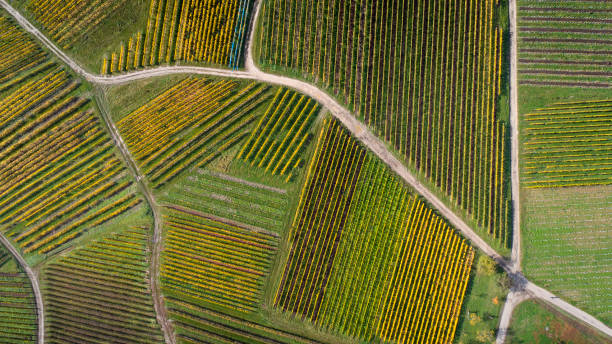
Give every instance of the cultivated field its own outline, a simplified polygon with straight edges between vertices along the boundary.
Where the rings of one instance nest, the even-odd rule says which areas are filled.
[[[526,85],[575,87],[592,87],[599,88],[612,86],[612,3],[604,1],[518,0],[519,50],[519,83]]]
[[[537,283],[608,323],[612,322],[612,302],[610,298],[608,286],[612,283],[611,260],[608,249],[612,246],[612,229],[610,225],[610,217],[605,214],[612,214],[612,187],[608,186],[529,189],[524,191],[525,202],[523,206],[523,226],[524,268],[526,275]]]
[[[86,232],[129,210],[141,201],[134,191],[123,164],[116,155],[110,139],[97,116],[95,108],[90,99],[80,95],[87,91],[80,82],[47,56],[28,36],[19,29],[5,15],[0,15],[0,24],[3,34],[2,46],[8,47],[0,51],[0,175],[3,182],[0,188],[0,230],[10,237],[25,253],[46,254],[66,245]]]
[[[148,258],[150,229],[143,227],[124,228],[100,237],[84,246],[46,264],[43,273],[44,292],[47,311],[47,339],[48,343],[101,342],[159,343],[163,340],[153,307],[148,280]]]
[[[264,69],[286,73],[314,82],[339,98],[415,168],[446,194],[503,245],[508,245],[509,219],[507,161],[505,103],[506,88],[502,82],[505,67],[504,50],[506,17],[504,1],[449,2],[445,1],[308,1],[268,0],[263,3],[259,26],[259,61]]]
[[[367,341],[377,338],[387,341],[412,342],[428,338],[436,342],[449,341],[453,336],[475,252],[434,213],[383,166],[363,149],[336,120],[328,120],[318,138],[314,157],[310,165],[290,234],[291,250],[273,304],[280,309],[310,319],[319,326]]]
[[[36,337],[37,324],[35,303],[34,296],[30,282],[26,275],[18,265],[17,262],[9,252],[0,244],[0,343],[7,344],[20,344],[33,343]]]
[[[235,81],[192,78],[180,82],[118,121],[117,125],[125,142],[141,168],[155,188],[159,188],[190,167],[203,167],[224,151],[240,142],[250,131],[250,124],[258,119],[260,114],[258,109],[270,96],[268,86],[254,82],[244,85]]]
[[[236,69],[242,64],[245,35],[251,12],[252,0],[224,0],[218,1],[196,0],[151,0],[146,27],[122,44],[119,49],[103,60],[101,70],[104,75],[154,65],[172,63],[176,61],[193,62],[198,62]]]
[[[288,214],[289,199],[286,190],[274,188],[240,179],[224,174],[203,170],[199,170],[180,179],[163,191],[161,199],[164,203],[182,206],[215,216],[248,225],[252,228],[272,230],[278,232],[284,231]]]
[[[601,185],[612,184],[612,100],[590,100],[581,101],[556,103],[544,108],[539,108],[535,111],[523,115],[524,130],[523,161],[523,185],[528,188]]]

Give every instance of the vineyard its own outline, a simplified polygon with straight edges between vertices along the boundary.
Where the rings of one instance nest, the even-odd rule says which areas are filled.
[[[612,214],[612,186],[600,186],[530,189],[525,190],[523,231],[524,271],[527,276],[560,297],[578,306],[606,323],[612,322],[612,316],[610,312],[612,305],[608,286],[612,284],[612,273],[610,269],[610,247],[612,247],[612,228],[610,224],[610,216],[604,214]]]
[[[43,272],[44,290],[47,311],[47,341],[54,343],[158,343],[164,341],[157,323],[148,281],[148,261],[147,257],[149,229],[141,227],[134,227],[104,236],[46,265]]]
[[[10,253],[4,247],[0,245],[0,325],[0,343],[13,344],[23,344],[35,342],[37,328],[35,303],[34,296],[29,279],[25,273],[18,266],[16,261]]]
[[[359,0],[311,1],[268,0],[263,3],[259,32],[259,63],[270,71],[285,71],[302,77],[333,93],[412,165],[445,193],[503,245],[508,245],[509,208],[509,177],[506,171],[508,156],[506,146],[507,126],[500,114],[500,95],[507,93],[501,82],[505,66],[503,46],[507,38],[503,28],[506,20],[504,2],[489,0],[463,1],[371,1]]]
[[[27,5],[27,9],[56,42],[65,49],[68,49],[80,40],[87,36],[96,25],[117,13],[120,13],[123,6],[127,0],[91,1],[40,0],[28,0]]]
[[[122,44],[118,51],[103,60],[101,70],[102,74],[108,74],[176,61],[199,62],[215,65],[222,65],[236,70],[242,63],[242,56],[245,45],[245,38],[253,0],[151,0],[146,28],[141,32],[136,33],[127,43]]]
[[[310,137],[310,129],[319,109],[318,104],[311,99],[294,91],[279,88],[272,101],[253,132],[244,144],[238,156],[249,162],[251,166],[256,166],[276,175],[286,176],[286,181],[291,180],[294,175],[292,171],[298,168],[303,162],[299,154],[306,148]]]
[[[193,209],[200,212],[246,225],[254,229],[266,229],[280,232],[284,230],[287,220],[288,197],[285,190],[277,189],[241,180],[228,175],[206,171],[198,171],[197,173],[191,174],[171,185],[167,191],[167,196],[163,196],[162,200],[168,203]]]
[[[209,321],[198,322],[200,318],[199,314],[209,308],[214,315],[216,310],[244,313],[255,312],[262,297],[263,284],[278,244],[278,236],[266,231],[257,231],[214,220],[194,210],[175,206],[169,206],[165,208],[164,220],[167,231],[163,255],[161,278],[163,291],[167,299],[170,316],[174,319],[177,336],[187,342],[190,336],[206,334],[210,325]]]
[[[612,43],[612,4],[608,1],[567,1],[547,0],[543,1],[519,0],[518,5],[519,82],[524,85],[547,86],[608,88],[612,86],[612,52],[609,47]]]
[[[35,48],[31,39],[15,29],[14,24],[0,15],[0,25],[7,28],[2,44],[24,48],[24,55],[4,49],[0,54],[0,75],[13,77],[0,85],[0,178],[3,182],[0,188],[0,230],[9,236],[25,253],[46,254],[64,246],[87,231],[113,218],[138,204],[141,200],[135,195],[125,168],[116,156],[112,143],[103,128],[89,100],[78,96],[81,90],[79,83],[60,67],[49,60],[39,48]]]
[[[453,337],[470,273],[474,252],[444,221],[415,196],[382,164],[363,149],[337,121],[327,121],[318,139],[314,158],[309,168],[306,183],[302,191],[290,235],[291,250],[274,302],[276,307],[311,320],[321,327],[367,341],[378,339],[400,343],[417,342],[428,339],[434,342],[449,342]]]
[[[225,151],[238,143],[249,134],[251,123],[259,117],[258,107],[268,99],[268,86],[254,82],[244,86],[235,81],[189,78],[180,82],[123,118],[117,124],[123,138],[141,168],[155,187],[159,188],[188,168],[204,166]]]
[[[594,100],[571,102],[557,103],[524,115],[523,119],[525,123],[524,134],[525,141],[523,146],[524,154],[522,177],[524,187],[531,188],[599,185],[612,184],[612,100]]]

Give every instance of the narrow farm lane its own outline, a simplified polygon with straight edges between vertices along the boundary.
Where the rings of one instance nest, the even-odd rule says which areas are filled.
[[[466,223],[449,208],[432,192],[419,182],[380,140],[362,123],[346,109],[325,92],[305,82],[281,76],[265,73],[258,69],[253,60],[252,48],[254,39],[251,28],[246,61],[246,71],[237,71],[203,67],[183,66],[177,66],[159,67],[137,71],[115,76],[99,76],[86,71],[58,48],[45,36],[4,0],[0,0],[0,5],[8,11],[22,27],[39,39],[42,43],[77,73],[92,83],[103,84],[120,84],[144,78],[175,74],[194,74],[209,75],[233,78],[251,79],[280,85],[294,89],[313,98],[329,110],[332,115],[340,120],[352,133],[356,137],[429,202],[435,208],[476,247],[492,258],[511,276],[515,283],[531,295],[556,306],[602,332],[612,337],[612,330],[600,321],[581,310],[558,298],[549,292],[528,281],[519,271],[515,270],[514,259],[510,260],[505,259],[476,234]],[[260,6],[259,1],[255,7],[252,27],[257,22]],[[518,140],[515,147],[518,153]],[[515,110],[517,102],[513,102]],[[518,139],[516,135],[512,137]]]
[[[18,250],[14,248],[10,242],[3,233],[0,232],[0,243],[8,249],[18,262],[26,273],[31,283],[35,298],[37,322],[37,343],[41,344],[44,343],[45,334],[44,315],[44,306],[37,275],[30,267],[21,255]]]
[[[520,197],[519,162],[519,130],[518,126],[519,122],[518,115],[518,86],[517,57],[518,53],[517,36],[517,9],[516,0],[509,0],[510,32],[511,39],[510,58],[510,118],[511,140],[511,182],[513,215],[513,234],[511,258],[514,271],[521,271],[521,247],[520,224]]]
[[[520,224],[520,206],[519,153],[518,104],[517,57],[518,53],[517,36],[517,7],[516,0],[509,0],[510,42],[510,111],[511,157],[511,179],[512,201],[513,214],[511,262],[511,267],[514,272],[521,272],[521,247]],[[500,317],[500,321],[496,341],[497,344],[504,344],[507,332],[514,309],[525,297],[524,292],[511,290],[508,295]]]
[[[152,249],[149,270],[150,283],[155,312],[167,344],[174,344],[176,343],[165,305],[160,285],[160,257],[162,246],[162,217],[157,203],[151,190],[147,184],[143,175],[139,169],[134,159],[114,123],[110,117],[107,107],[108,103],[101,90],[96,90],[96,99],[100,109],[101,114],[110,133],[123,158],[144,195],[151,209],[154,219],[154,228],[152,242]]]
[[[517,305],[525,300],[530,298],[531,296],[523,291],[519,291],[511,290],[508,295],[501,314],[496,341],[496,344],[504,344],[506,339],[509,327],[511,320],[512,314]]]

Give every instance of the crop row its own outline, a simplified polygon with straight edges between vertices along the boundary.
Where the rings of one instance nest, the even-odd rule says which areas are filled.
[[[547,86],[607,88],[612,87],[612,54],[609,49],[612,42],[612,23],[609,19],[612,8],[609,2],[581,1],[561,3],[553,0],[540,1],[518,0],[519,83],[524,85]]]
[[[454,334],[471,267],[474,251],[438,216],[414,195],[379,161],[364,150],[337,121],[325,121],[300,199],[290,236],[291,250],[274,302],[275,306],[310,319],[321,327],[367,341],[380,340],[397,342],[449,342]]]
[[[7,234],[27,253],[48,253],[70,242],[79,235],[127,210],[138,202],[129,188],[130,184],[125,169],[114,153],[111,141],[103,129],[87,98],[78,97],[79,83],[45,56],[41,62],[33,58],[33,64],[6,57],[17,52],[4,48],[0,54],[0,61],[6,61],[5,67],[0,68],[0,75],[11,75],[3,68],[21,70],[9,81],[1,84],[0,107],[0,177],[3,182],[0,186],[0,223]],[[27,37],[10,22],[0,16],[0,25],[8,25],[3,35],[7,42],[28,46],[31,39]],[[29,59],[36,55],[25,53],[20,59]]]
[[[19,74],[26,70],[30,69],[43,63],[47,55],[40,48],[25,32],[21,30],[9,19],[0,13],[0,32],[2,32],[2,39],[0,42],[0,48],[2,52],[0,55],[0,90],[6,89],[4,83],[12,79],[16,79]]]
[[[195,297],[216,306],[244,312],[254,311],[261,297],[263,282],[277,246],[277,237],[263,232],[256,232],[235,226],[222,223],[205,217],[192,210],[174,207],[167,207],[164,217],[164,222],[167,229],[161,274],[163,290]]]
[[[156,321],[147,273],[148,263],[146,255],[149,229],[140,227],[134,227],[107,235],[52,262],[43,269],[44,293],[47,309],[48,342],[110,342],[157,343],[164,340]]]
[[[197,211],[209,214],[254,227],[282,232],[285,227],[288,205],[288,198],[285,194],[263,189],[261,185],[249,185],[241,180],[231,180],[224,175],[216,175],[204,170],[197,173],[191,174],[186,178],[179,179],[169,187],[167,195],[162,197],[165,202],[190,208]]]
[[[2,324],[0,331],[0,343],[13,344],[23,344],[35,342],[37,329],[37,317],[34,296],[29,279],[26,274],[22,271],[17,262],[8,250],[0,244],[0,324]]]
[[[478,222],[502,243],[506,240],[509,217],[505,209],[508,199],[507,153],[502,150],[506,146],[505,123],[499,119],[497,101],[502,90],[503,50],[504,34],[501,29],[502,7],[494,0],[452,1],[430,1],[418,0],[402,1],[338,0],[308,1],[268,0],[263,3],[260,31],[260,62],[265,68],[296,73],[326,89],[342,101],[380,136]]]
[[[179,343],[193,343],[210,342],[256,344],[281,343],[319,344],[319,342],[287,330],[282,329],[263,321],[259,318],[255,319],[245,319],[244,314],[231,314],[226,310],[221,310],[202,302],[198,298],[168,291],[166,295],[166,304],[172,318],[177,320],[174,324],[174,329]]]
[[[151,0],[147,25],[143,34],[139,32],[134,37],[130,38],[127,44],[122,44],[118,52],[111,53],[110,58],[105,58],[102,63],[102,74],[110,74],[142,67],[177,61],[198,62],[227,66],[236,70],[241,65],[243,49],[245,44],[244,40],[253,0]]]
[[[204,166],[214,158],[241,140],[248,132],[248,125],[255,120],[257,114],[255,110],[260,104],[268,99],[267,86],[253,82],[247,86],[239,88],[237,83],[232,81],[189,78],[169,89],[125,117],[118,122],[118,127],[127,144],[141,167],[155,187],[159,187],[173,178],[186,169],[193,166]]]
[[[301,163],[300,155],[306,146],[310,136],[310,129],[319,109],[318,104],[310,98],[287,89],[279,88],[273,100],[240,151],[238,157],[250,162],[250,165],[260,167],[273,174],[287,176],[286,180],[290,180],[293,174],[292,170]]]
[[[583,102],[575,102],[564,104],[555,104],[524,115],[525,125],[524,161],[522,174],[523,184],[529,188],[600,185],[612,184],[612,101],[606,100]]]
[[[51,37],[59,43],[64,49],[68,49],[92,32],[98,24],[105,20],[116,12],[126,3],[126,0],[120,0],[106,1],[102,0],[88,1],[43,0],[29,0],[27,4],[27,8],[34,16],[37,21],[49,32]]]

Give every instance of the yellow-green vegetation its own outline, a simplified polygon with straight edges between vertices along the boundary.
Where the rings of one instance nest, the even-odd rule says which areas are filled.
[[[80,1],[52,0],[8,0],[15,7],[60,47],[64,49],[80,63],[93,72],[98,72],[100,64],[105,52],[115,47],[122,41],[126,42],[137,30],[145,25],[149,0],[94,0]]]
[[[537,301],[527,300],[518,305],[514,310],[507,339],[508,343],[517,344],[556,344],[560,343],[583,344],[608,344],[612,343],[611,339],[587,326],[549,306]]]
[[[26,274],[17,263],[17,262],[11,254],[4,246],[0,245],[0,343],[5,344],[27,344],[32,343],[36,340],[37,326],[37,317],[34,296],[30,282]]]
[[[366,341],[381,340],[399,342],[417,342],[426,338],[441,342],[449,341],[453,336],[471,268],[474,251],[445,222],[417,197],[377,159],[371,155],[335,120],[327,119],[318,137],[314,157],[309,167],[289,236],[290,249],[282,277],[274,298],[275,307],[310,320],[322,328]]]
[[[85,90],[78,80],[51,59],[5,16],[0,14],[0,26],[4,31],[2,45],[19,47],[14,51],[5,48],[0,51],[0,76],[5,77],[0,84],[0,179],[4,182],[0,186],[0,230],[10,237],[24,253],[35,255],[54,253],[72,243],[75,239],[88,231],[129,210],[141,202],[134,192],[131,180],[99,118],[90,99],[81,95]]]
[[[612,214],[612,186],[529,189],[524,190],[522,242],[523,252],[523,268],[526,276],[538,284],[609,324],[612,320],[609,310],[612,305],[608,286],[612,284],[612,274],[609,253],[612,246],[612,230],[608,214]]]
[[[197,0],[150,0],[147,24],[121,45],[119,49],[103,59],[101,69],[102,74],[115,73],[153,65],[178,61],[199,62],[236,69],[241,65],[246,35],[253,0],[219,0],[215,1]]]
[[[508,45],[507,1],[463,1],[451,2],[444,0],[390,1],[333,0],[319,1],[263,0],[256,35],[258,41],[256,61],[266,70],[304,79],[317,85],[336,97],[369,126],[436,190],[443,194],[481,229],[481,233],[497,245],[509,247],[510,221],[508,164],[506,103],[507,87],[504,82],[506,66],[505,52]]]
[[[189,168],[205,166],[225,151],[238,143],[249,134],[251,125],[260,115],[260,108],[270,97],[269,86],[253,82],[245,84],[230,80],[217,80],[202,78],[188,78],[176,84],[118,121],[117,126],[124,140],[141,169],[155,188],[159,188]]]
[[[524,135],[523,156],[523,185],[528,188],[583,186],[612,184],[612,99],[570,101],[554,103],[523,115]]]
[[[119,228],[98,238],[47,263],[42,272],[43,293],[45,298],[46,310],[47,342],[105,342],[158,343],[164,340],[156,320],[149,282],[149,246],[151,230],[147,227],[138,227]]]

